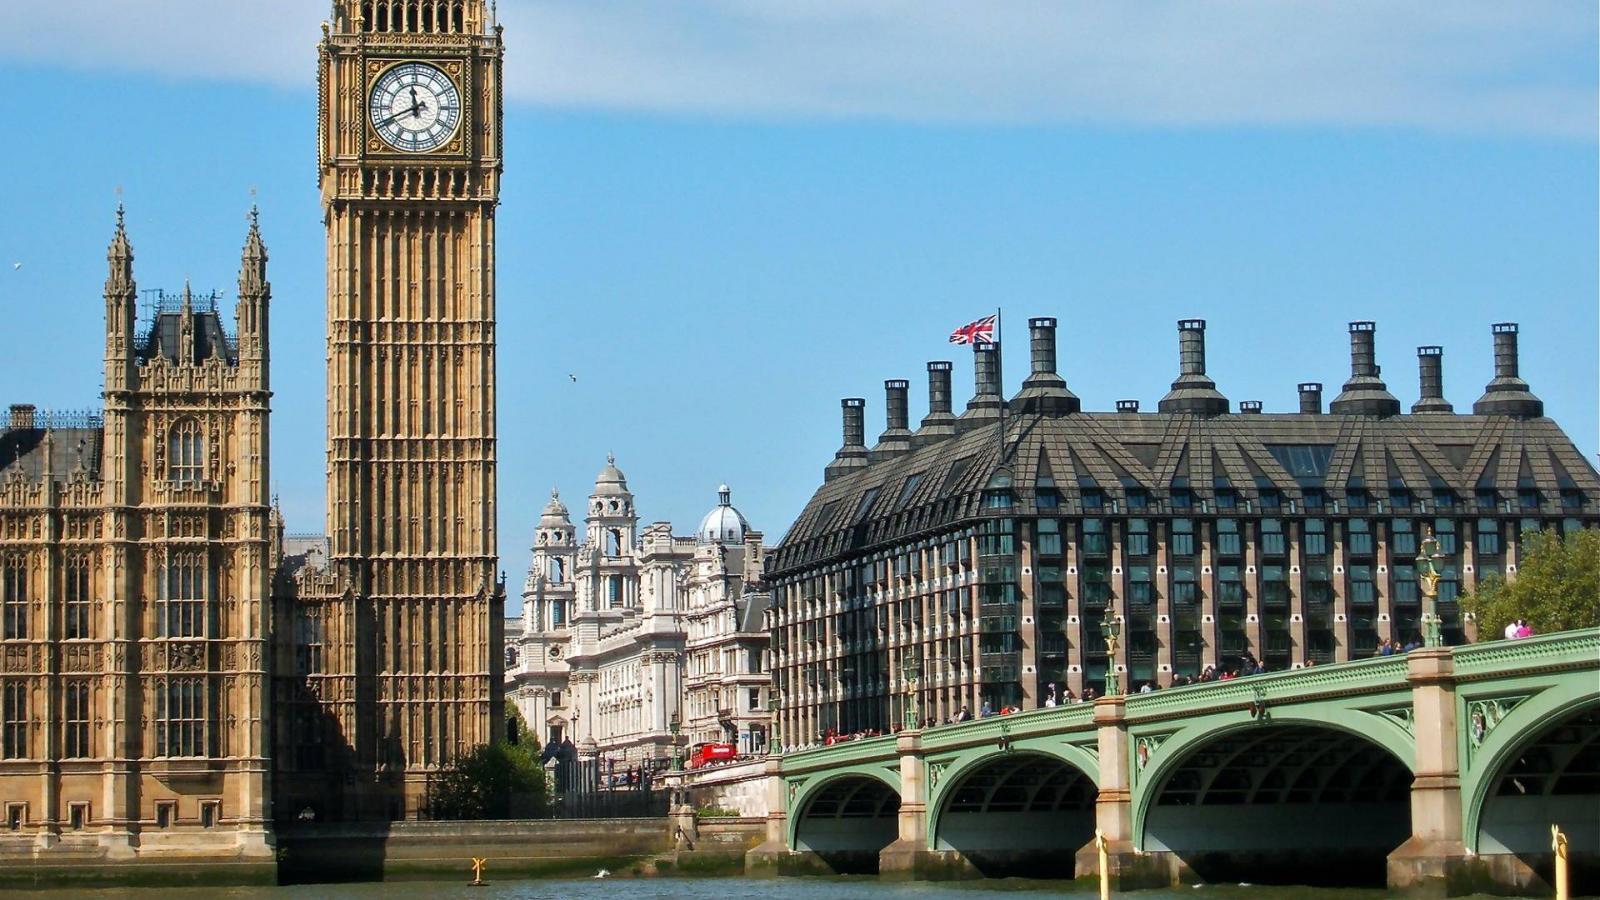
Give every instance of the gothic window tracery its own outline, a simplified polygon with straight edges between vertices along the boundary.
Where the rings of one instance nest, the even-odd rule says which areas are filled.
[[[201,677],[169,678],[158,687],[156,694],[156,756],[161,757],[198,757],[206,755],[207,730],[205,681]]]
[[[180,485],[197,485],[203,480],[205,468],[205,444],[200,423],[192,417],[183,417],[172,426],[168,440],[168,479]]]
[[[206,637],[209,579],[205,557],[202,552],[182,552],[171,555],[165,567],[158,617],[158,635],[164,637]]]
[[[25,639],[28,635],[28,601],[26,556],[20,554],[10,554],[0,559],[0,604],[3,608],[3,639]]]

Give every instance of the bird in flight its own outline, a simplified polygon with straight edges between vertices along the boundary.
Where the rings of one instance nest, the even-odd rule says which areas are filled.
[[[569,373],[569,378],[571,382],[575,383],[579,380],[575,374]]]

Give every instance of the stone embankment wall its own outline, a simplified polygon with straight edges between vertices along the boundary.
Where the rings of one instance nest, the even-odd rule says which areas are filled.
[[[683,774],[683,787],[687,791],[689,804],[698,809],[716,809],[732,812],[743,818],[765,818],[767,802],[764,758],[754,758],[747,761],[695,770]]]
[[[311,826],[279,832],[280,878],[284,884],[353,880],[470,878],[472,857],[485,857],[485,879],[558,875],[592,875],[602,868],[617,874],[656,875],[654,859],[673,850],[672,825],[667,819],[523,820],[464,822],[409,822]]]

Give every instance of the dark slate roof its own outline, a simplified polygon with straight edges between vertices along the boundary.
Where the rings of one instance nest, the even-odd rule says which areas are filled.
[[[235,361],[236,354],[227,337],[220,316],[213,310],[193,312],[194,334],[194,354],[192,359],[180,359],[182,348],[181,333],[185,312],[162,311],[155,316],[138,355],[145,360],[163,357],[172,362],[200,363],[214,356],[231,363]]]
[[[738,626],[738,631],[750,633],[766,632],[764,615],[771,602],[771,593],[765,590],[759,591],[747,591],[740,596],[736,603]]]
[[[1558,514],[1563,489],[1583,491],[1585,516],[1600,510],[1600,475],[1552,419],[1454,415],[1227,414],[1212,416],[1154,413],[1079,413],[1068,415],[1008,415],[1005,462],[1013,477],[1016,514],[1029,514],[1039,476],[1053,479],[1063,515],[1082,515],[1079,502],[1085,488],[1099,488],[1107,501],[1124,499],[1129,488],[1148,492],[1150,515],[1167,514],[1171,488],[1188,486],[1198,513],[1202,502],[1229,488],[1243,501],[1258,499],[1263,489],[1279,491],[1285,500],[1300,498],[1305,489],[1320,488],[1329,502],[1344,499],[1347,490],[1360,487],[1373,499],[1386,499],[1392,487],[1408,489],[1417,500],[1430,500],[1436,488],[1454,490],[1464,509],[1472,509],[1477,489],[1493,487],[1503,498],[1515,499],[1519,486],[1534,486],[1542,493],[1544,514]],[[780,577],[798,568],[941,531],[978,514],[982,490],[999,467],[998,425],[986,425],[834,478],[820,486],[770,558],[767,577]]]
[[[36,427],[18,428],[0,427],[0,480],[18,471],[25,481],[40,481],[45,468],[46,452],[45,425],[51,425],[49,448],[50,463],[55,480],[66,481],[78,467],[80,460],[88,477],[93,481],[99,477],[103,431],[98,417],[84,415],[60,416],[60,421],[71,422],[63,427],[53,427],[54,419],[41,415]]]

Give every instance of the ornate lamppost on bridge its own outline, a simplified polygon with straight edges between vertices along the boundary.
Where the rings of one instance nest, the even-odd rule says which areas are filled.
[[[1421,619],[1421,628],[1424,647],[1438,647],[1442,645],[1441,622],[1437,608],[1438,586],[1441,576],[1439,563],[1447,558],[1439,549],[1440,544],[1430,527],[1424,525],[1424,535],[1415,561],[1423,607]]]
[[[907,648],[902,654],[902,673],[907,691],[903,709],[903,726],[907,729],[917,729],[920,724],[919,698],[920,662],[920,653],[914,648]]]
[[[781,755],[780,728],[780,712],[778,708],[778,689],[770,684],[766,690],[769,721],[767,741],[767,755]]]
[[[671,737],[672,749],[672,772],[682,771],[682,758],[679,743],[679,738],[681,727],[680,714],[675,710],[670,717],[668,729]]]
[[[1113,606],[1108,604],[1105,615],[1101,623],[1102,631],[1107,647],[1107,666],[1105,678],[1105,696],[1115,696],[1121,693],[1120,682],[1116,669],[1116,657],[1120,632],[1120,625]]]

